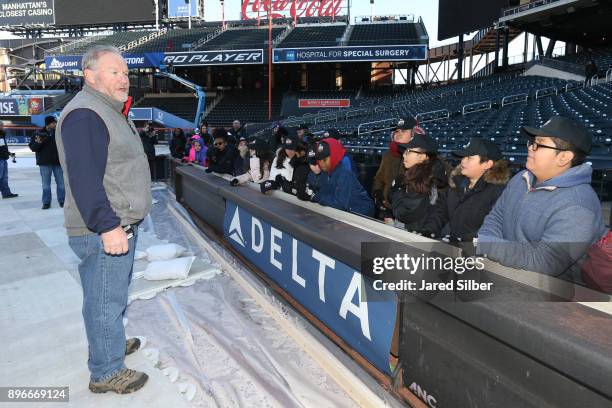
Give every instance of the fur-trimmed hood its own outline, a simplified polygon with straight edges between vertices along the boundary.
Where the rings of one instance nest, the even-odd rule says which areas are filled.
[[[483,180],[487,183],[495,185],[503,185],[507,184],[509,180],[511,175],[510,170],[506,162],[502,160],[495,162],[494,166],[483,175]],[[461,173],[461,166],[457,165],[450,174],[449,179],[449,186],[452,188],[456,188],[459,181],[465,177]]]

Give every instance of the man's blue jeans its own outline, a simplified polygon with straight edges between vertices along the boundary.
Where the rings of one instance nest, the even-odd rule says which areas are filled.
[[[0,160],[0,194],[1,194],[3,198],[11,194],[11,192],[8,183],[8,164],[7,160]]]
[[[53,175],[55,180],[57,199],[60,204],[63,204],[65,199],[65,189],[64,184],[63,171],[60,165],[40,165],[40,172],[42,180],[42,187],[43,191],[42,196],[42,200],[43,204],[51,204],[52,199],[51,184],[51,175]]]
[[[82,311],[89,347],[88,365],[91,375],[91,380],[95,382],[107,380],[125,367],[124,363],[126,340],[123,319],[126,310],[128,297],[128,287],[131,280],[137,236],[138,227],[134,225],[134,236],[129,241],[129,252],[120,256],[107,255],[104,251],[101,238],[98,234],[90,234],[83,236],[69,237],[69,245],[81,261],[78,268],[83,292],[83,306]]]

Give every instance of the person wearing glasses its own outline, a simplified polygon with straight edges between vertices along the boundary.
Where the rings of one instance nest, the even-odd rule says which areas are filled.
[[[513,177],[479,230],[477,240],[477,253],[486,254],[489,258],[509,267],[534,271],[576,282],[582,282],[577,261],[591,245],[606,233],[603,220],[601,204],[591,185],[592,170],[591,165],[585,162],[592,145],[591,135],[585,128],[572,120],[561,116],[554,116],[540,128],[526,127],[521,128],[529,136],[526,169]]]
[[[432,212],[440,194],[447,186],[447,176],[444,164],[438,156],[437,143],[425,133],[414,134],[410,142],[398,146],[402,153],[404,171],[392,183],[389,199],[395,220],[400,223],[409,231],[420,233],[424,228],[424,222],[427,216]]]
[[[206,156],[208,160],[208,167],[206,170],[207,173],[213,172],[221,174],[227,174],[236,176],[242,174],[242,159],[235,145],[228,143],[228,132],[223,128],[215,128],[213,132],[213,148],[207,150]]]

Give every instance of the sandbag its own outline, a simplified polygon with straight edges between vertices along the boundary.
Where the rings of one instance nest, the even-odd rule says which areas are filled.
[[[190,257],[176,258],[176,259],[161,261],[155,261],[150,263],[144,273],[144,279],[150,280],[185,279],[188,275],[191,267],[195,259],[195,255]]]
[[[187,249],[177,244],[172,243],[168,244],[158,245],[152,246],[146,249],[147,257],[148,262],[168,260],[172,259],[177,258],[184,254]]]

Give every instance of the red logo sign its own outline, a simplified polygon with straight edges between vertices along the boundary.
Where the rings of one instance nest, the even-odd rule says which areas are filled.
[[[310,17],[335,17],[339,15],[344,0],[242,0],[242,16],[243,20],[247,20],[261,18],[261,19],[268,18],[268,12],[270,9],[272,18],[281,18],[290,16],[291,18]]]
[[[350,99],[299,99],[299,108],[345,108],[350,107]]]

